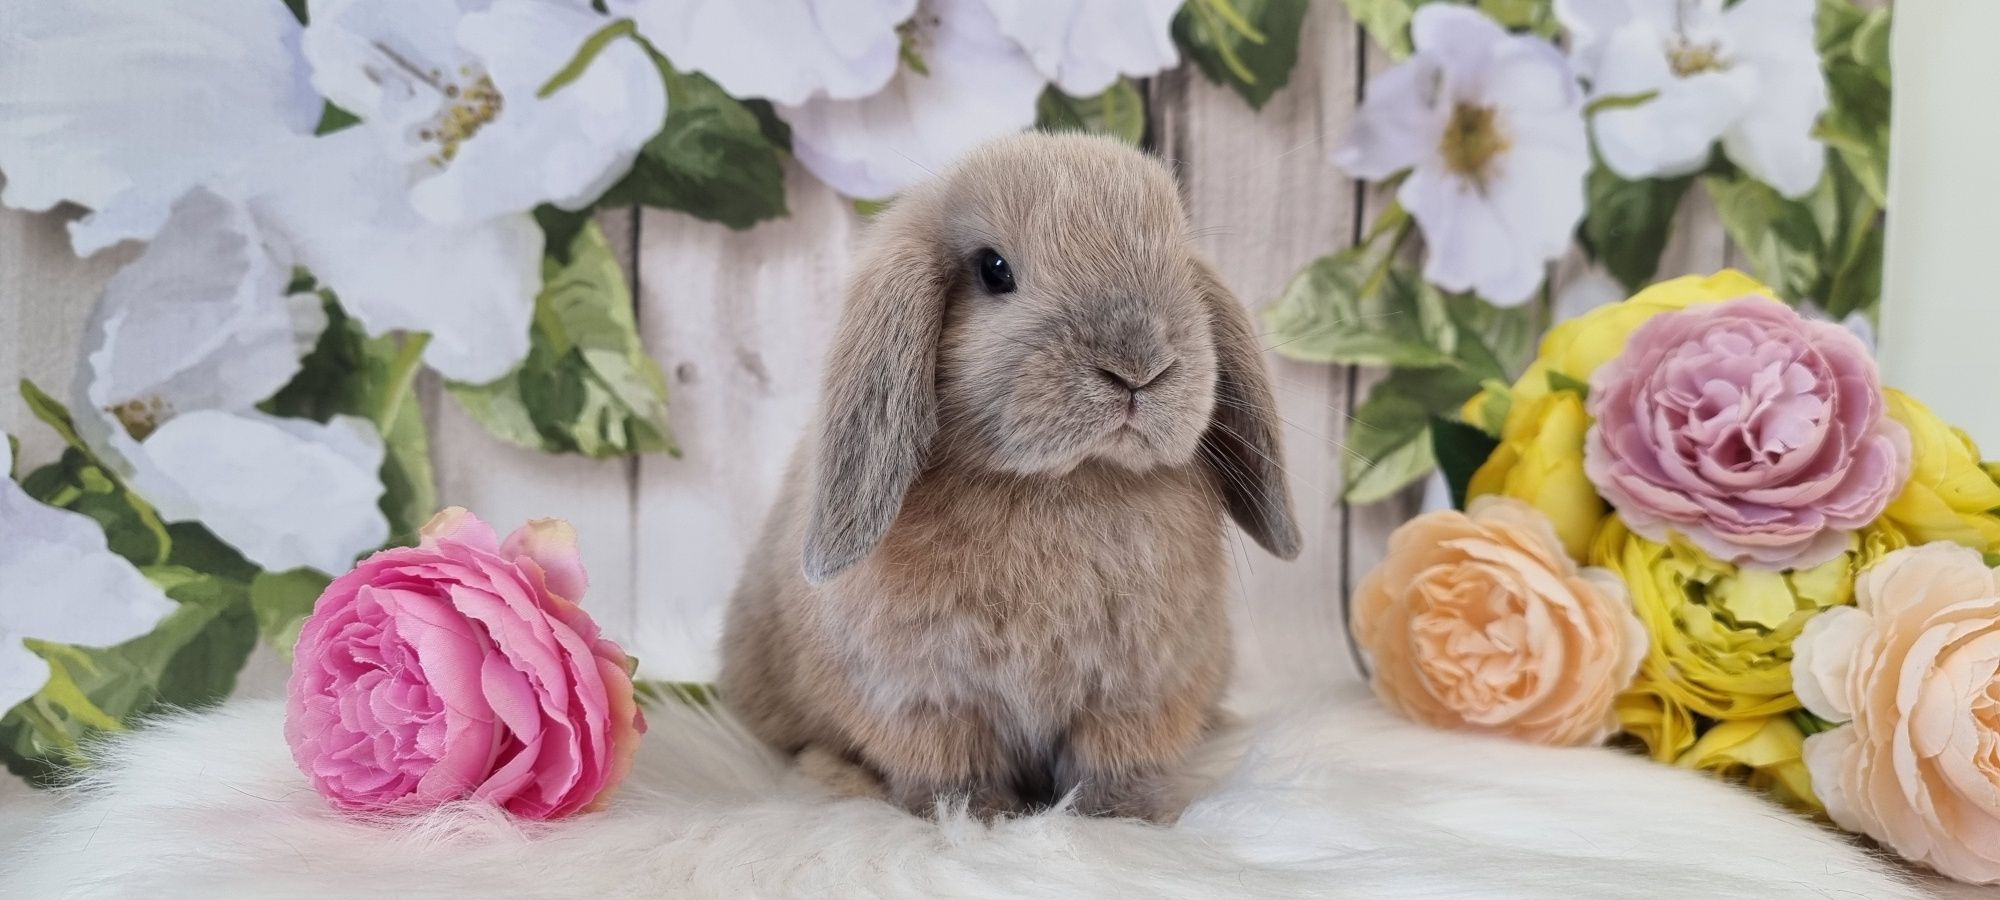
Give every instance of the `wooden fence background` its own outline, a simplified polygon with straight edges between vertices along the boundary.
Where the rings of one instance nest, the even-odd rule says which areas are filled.
[[[500,444],[427,383],[425,400],[443,502],[470,507],[496,524],[549,515],[567,517],[580,531],[593,584],[588,604],[611,635],[628,644],[652,677],[704,678],[715,670],[713,641],[745,551],[774,492],[784,460],[815,403],[819,370],[861,220],[846,202],[795,165],[788,174],[790,217],[741,232],[665,210],[608,213],[602,222],[629,269],[645,343],[669,376],[672,426],[684,454],[604,461],[549,456]],[[1186,66],[1146,82],[1150,148],[1176,165],[1204,250],[1247,304],[1262,305],[1308,260],[1351,244],[1382,197],[1343,177],[1326,161],[1328,147],[1347,128],[1370,73],[1388,65],[1336,1],[1313,3],[1291,81],[1259,112]],[[1241,540],[1234,598],[1244,675],[1328,680],[1355,676],[1340,622],[1344,596],[1380,555],[1390,530],[1417,508],[1416,493],[1367,507],[1349,507],[1338,499],[1349,413],[1379,373],[1371,370],[1301,364],[1272,356],[1306,550],[1296,562],[1281,563]],[[10,390],[17,377],[29,377],[66,397],[84,324],[104,281],[137,251],[128,245],[79,261],[69,249],[59,216],[0,212],[0,386],[0,428],[21,438],[26,465],[53,459],[58,445]],[[1726,238],[1699,192],[1691,192],[1661,274],[1710,271],[1730,261]],[[1559,283],[1579,270],[1575,259],[1557,266]]]

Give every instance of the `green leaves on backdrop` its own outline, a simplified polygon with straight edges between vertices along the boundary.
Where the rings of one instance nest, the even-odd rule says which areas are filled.
[[[1468,295],[1447,295],[1426,282],[1396,255],[1397,240],[1384,240],[1386,232],[1378,239],[1317,259],[1291,281],[1264,315],[1277,352],[1305,361],[1392,369],[1353,412],[1346,438],[1345,497],[1355,503],[1382,500],[1431,471],[1437,463],[1431,428],[1441,413],[1455,410],[1488,380],[1506,380],[1529,360],[1538,328],[1531,308],[1499,309]],[[1383,217],[1393,223],[1401,213],[1393,209]]]
[[[34,640],[25,641],[28,649],[48,662],[52,676],[39,692],[0,716],[0,759],[11,772],[39,784],[53,783],[82,762],[81,749],[94,734],[121,730],[137,717],[165,706],[198,706],[227,696],[258,637],[258,621],[251,608],[250,591],[259,570],[200,526],[187,523],[163,524],[151,505],[128,488],[80,439],[67,409],[25,381],[20,391],[34,415],[58,433],[67,445],[60,459],[21,478],[23,490],[40,502],[87,515],[103,527],[111,550],[125,558],[180,606],[150,633],[111,648],[85,648]]]
[[[1137,86],[1128,79],[1120,78],[1104,92],[1088,98],[1073,98],[1050,85],[1038,99],[1036,129],[1049,132],[1080,131],[1109,135],[1136,146],[1142,143],[1146,133],[1147,121],[1144,98]]]
[[[675,449],[666,425],[666,381],[642,346],[623,271],[596,223],[583,223],[565,253],[544,260],[544,288],[537,297],[529,356],[515,371],[497,381],[483,385],[449,384],[450,394],[491,433],[518,445],[553,453],[570,452],[599,457]]]
[[[1191,0],[1183,6],[1172,23],[1172,33],[1180,49],[1210,81],[1230,87],[1255,109],[1259,109],[1287,82],[1297,59],[1301,25],[1309,4],[1308,0]]]

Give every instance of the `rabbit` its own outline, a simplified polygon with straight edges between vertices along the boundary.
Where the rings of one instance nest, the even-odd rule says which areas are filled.
[[[799,446],[730,605],[722,644],[721,696],[752,731],[824,779],[883,797],[922,816],[951,794],[983,817],[1036,809],[1065,798],[1078,813],[1171,821],[1180,812],[1163,785],[1216,719],[1230,668],[1225,513],[1270,553],[1289,560],[1300,551],[1270,387],[1249,315],[1194,249],[1175,179],[1163,164],[1111,138],[1028,133],[983,144],[879,214],[864,244],[827,363],[817,417]]]

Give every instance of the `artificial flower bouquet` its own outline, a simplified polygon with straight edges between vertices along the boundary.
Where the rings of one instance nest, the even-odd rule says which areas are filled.
[[[1731,271],[1664,282],[1554,327],[1516,383],[1490,383],[1462,409],[1462,421],[1437,425],[1435,450],[1462,511],[1431,512],[1397,530],[1384,563],[1361,584],[1352,614],[1376,692],[1389,706],[1431,725],[1488,731],[1545,743],[1590,744],[1621,735],[1659,761],[1734,777],[1960,881],[2000,883],[2000,571],[1988,567],[2000,545],[2000,485],[1970,439],[1911,397],[1881,386],[1868,345],[1838,325],[1803,317],[1750,277]]]

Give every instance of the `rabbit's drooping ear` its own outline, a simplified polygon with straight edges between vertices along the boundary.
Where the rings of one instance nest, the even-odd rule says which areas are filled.
[[[1301,547],[1282,461],[1279,422],[1255,330],[1245,309],[1206,263],[1196,262],[1198,284],[1209,310],[1217,358],[1216,406],[1210,426],[1202,439],[1201,456],[1214,471],[1232,518],[1264,548],[1282,559],[1295,559]]]
[[[805,577],[816,584],[833,577],[869,555],[881,541],[899,511],[907,489],[921,469],[938,423],[934,379],[945,297],[951,285],[939,249],[928,238],[916,212],[892,209],[878,220],[871,250],[862,257],[849,292],[827,368],[803,557]]]

